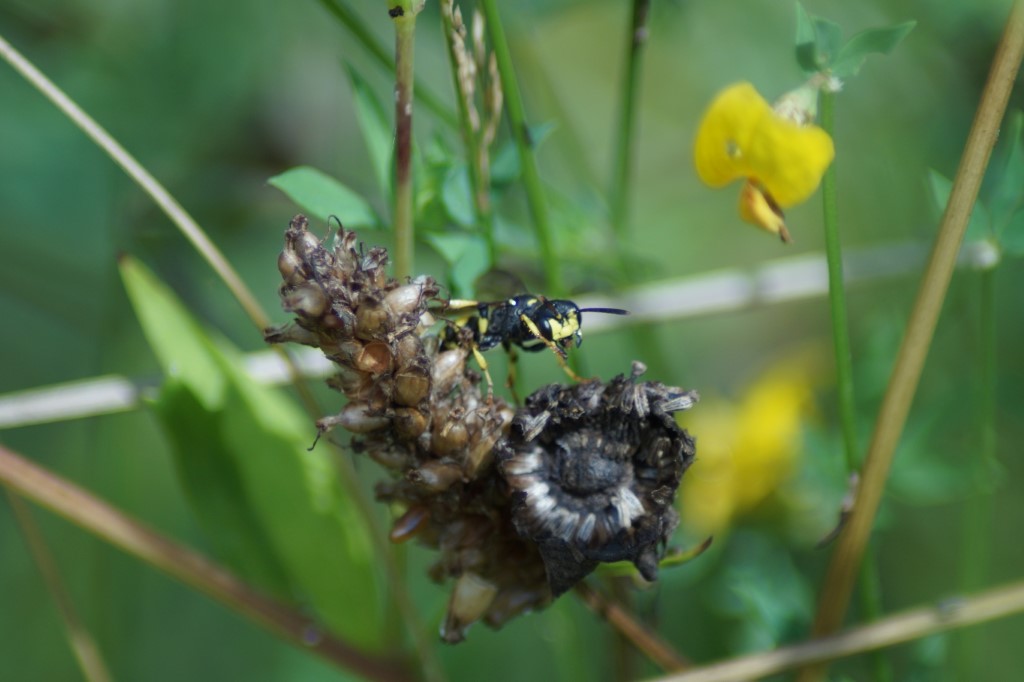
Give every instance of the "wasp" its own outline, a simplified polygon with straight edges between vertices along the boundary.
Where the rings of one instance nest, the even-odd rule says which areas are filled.
[[[628,311],[615,308],[580,308],[572,301],[527,294],[522,294],[497,302],[485,302],[454,300],[448,302],[446,309],[456,311],[457,315],[452,321],[452,326],[446,327],[441,342],[444,348],[453,348],[460,345],[460,330],[467,330],[472,340],[472,350],[487,379],[489,387],[493,386],[486,363],[481,353],[500,345],[511,355],[509,387],[514,383],[514,347],[529,352],[537,352],[546,347],[552,351],[563,370],[575,381],[583,381],[566,363],[566,349],[571,346],[579,347],[582,342],[582,312],[593,312],[627,316]]]

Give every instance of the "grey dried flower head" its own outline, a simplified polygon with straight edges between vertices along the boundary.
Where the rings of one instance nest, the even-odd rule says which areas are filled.
[[[694,440],[675,423],[673,412],[691,407],[697,395],[657,383],[636,381],[645,368],[636,363],[631,377],[619,376],[608,383],[588,382],[573,386],[549,385],[532,394],[517,414],[508,438],[498,445],[499,466],[513,493],[513,522],[520,535],[537,543],[554,597],[560,595],[592,571],[599,562],[632,561],[645,579],[655,581],[659,554],[679,521],[673,502],[681,477],[694,458]]]
[[[446,642],[461,642],[468,627],[479,619],[496,628],[522,612],[543,607],[591,571],[601,561],[632,560],[647,579],[655,578],[659,552],[678,521],[672,502],[682,473],[693,459],[693,440],[675,425],[671,413],[692,406],[695,394],[638,379],[643,368],[605,384],[594,381],[570,387],[551,385],[536,391],[517,413],[501,399],[483,396],[479,374],[466,367],[470,348],[440,350],[428,304],[438,296],[438,286],[427,276],[402,284],[386,275],[387,252],[377,247],[364,251],[353,233],[340,228],[330,245],[309,232],[306,217],[296,215],[289,227],[278,265],[283,281],[280,290],[283,308],[296,316],[293,323],[265,331],[269,343],[296,342],[320,348],[339,368],[328,383],[349,399],[340,412],[317,421],[321,434],[339,425],[352,433],[351,449],[368,455],[387,470],[391,477],[377,485],[377,499],[404,508],[389,534],[393,542],[415,539],[439,552],[428,573],[435,582],[455,580],[441,633]]]

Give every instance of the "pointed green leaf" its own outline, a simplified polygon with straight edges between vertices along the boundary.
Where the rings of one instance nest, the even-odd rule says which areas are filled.
[[[151,404],[170,445],[175,465],[182,487],[212,546],[215,555],[243,577],[259,587],[280,597],[287,597],[292,593],[285,572],[270,544],[268,537],[249,505],[236,461],[231,452],[232,444],[223,441],[221,430],[222,410],[212,411],[203,406],[187,385],[171,377],[165,381],[158,399]]]
[[[308,450],[316,431],[308,417],[279,392],[258,384],[225,358],[225,370],[232,376],[224,422],[224,437],[244,460],[241,472],[255,512],[294,583],[332,630],[363,647],[378,648],[383,644],[382,578],[367,527],[351,496],[343,493],[327,446]]]
[[[382,644],[382,590],[367,526],[350,496],[342,493],[327,447],[310,453],[306,449],[315,435],[315,426],[283,393],[256,383],[243,369],[241,354],[225,342],[214,343],[167,288],[134,260],[122,259],[122,273],[144,331],[169,375],[175,377],[156,407],[169,430],[182,481],[213,544],[229,561],[252,561],[255,565],[247,573],[276,590],[286,583],[304,596],[332,629],[362,647],[379,648]],[[265,551],[255,550],[253,544],[261,544]]]
[[[222,405],[225,379],[201,339],[201,332],[192,317],[173,293],[137,260],[127,256],[120,259],[119,266],[124,286],[147,339],[165,375],[172,377],[188,388],[205,409],[213,409]]]
[[[423,236],[449,264],[449,283],[456,297],[475,297],[475,284],[478,278],[491,267],[486,240],[480,234],[458,233],[428,233]]]
[[[339,181],[317,169],[307,166],[299,166],[267,180],[269,184],[279,189],[292,199],[303,211],[325,222],[332,216],[336,216],[346,228],[361,227],[379,227],[379,222],[372,209],[364,199]]]
[[[463,227],[471,229],[476,226],[476,218],[469,178],[468,167],[462,163],[448,169],[442,188],[442,202],[449,217],[457,224]]]
[[[367,81],[350,65],[346,63],[345,67],[350,80],[357,118],[382,196],[390,203],[393,191],[394,128],[383,106],[370,87]]]
[[[832,74],[840,78],[846,78],[856,75],[863,64],[867,56],[871,54],[889,54],[909,33],[916,25],[915,20],[889,27],[865,30],[853,36],[841,49],[831,65]]]
[[[796,2],[796,25],[795,48],[796,59],[800,67],[807,73],[813,73],[827,69],[837,55],[841,41],[841,28],[836,24],[826,19],[809,14],[801,4]]]

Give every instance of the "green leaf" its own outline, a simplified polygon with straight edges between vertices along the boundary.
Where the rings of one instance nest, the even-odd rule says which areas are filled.
[[[383,197],[390,202],[393,193],[394,129],[382,105],[364,78],[349,63],[345,65],[351,84],[356,113],[364,141]]]
[[[970,241],[991,238],[992,234],[992,221],[987,206],[979,200],[974,206],[965,235],[965,240]],[[944,212],[952,189],[952,181],[942,175],[933,169],[929,169],[929,175],[928,180],[933,202],[939,216]]]
[[[1024,130],[1024,113],[1018,110],[1011,114],[1000,138],[1001,164],[989,166],[994,171],[990,202],[996,228],[997,236],[1002,237],[1004,232],[1024,203],[1024,154],[1022,154],[1022,130]]]
[[[347,228],[360,227],[379,227],[379,221],[368,203],[360,196],[337,180],[317,169],[307,166],[299,166],[269,179],[268,183],[285,193],[304,211],[326,222],[330,216],[336,216]]]
[[[885,28],[869,29],[854,35],[839,51],[831,66],[832,74],[840,78],[846,78],[857,75],[867,56],[871,54],[889,54],[909,33],[916,25],[916,21],[910,21]]]
[[[449,278],[455,297],[475,297],[475,283],[479,277],[490,269],[489,251],[483,235],[463,233],[428,233],[423,236],[449,264]]]
[[[808,73],[818,72],[827,69],[837,55],[841,41],[841,28],[835,23],[823,18],[810,15],[802,5],[797,1],[796,6],[796,25],[795,48],[796,59],[801,68]]]
[[[241,475],[255,513],[297,589],[301,591],[330,628],[359,646],[378,649],[383,645],[383,578],[374,555],[368,528],[352,498],[342,492],[328,447],[307,450],[315,433],[311,420],[297,409],[283,394],[256,383],[232,360],[225,356],[223,368],[231,378],[223,425],[223,436],[241,462]]]
[[[382,647],[382,589],[368,529],[351,496],[343,494],[326,446],[310,453],[306,449],[315,436],[314,423],[280,392],[257,383],[244,371],[241,353],[225,342],[213,342],[170,291],[139,263],[127,258],[120,263],[125,283],[146,335],[171,380],[155,407],[169,434],[182,482],[217,553],[246,575],[277,591],[289,585],[306,597],[330,628],[364,648]]]
[[[494,155],[491,165],[491,186],[499,187],[514,182],[519,178],[521,171],[518,150],[514,141],[510,139],[505,142]],[[555,124],[551,122],[529,126],[529,135],[533,148],[537,149],[541,144],[555,129]]]
[[[137,260],[127,256],[120,259],[119,266],[124,285],[147,340],[165,374],[187,387],[205,409],[213,409],[222,405],[225,386],[225,379],[201,338],[201,332],[191,315],[171,291]]]
[[[455,223],[463,227],[471,229],[476,226],[476,217],[473,202],[467,165],[461,164],[449,168],[444,180],[441,197],[447,214]]]
[[[169,442],[180,482],[201,525],[210,541],[215,555],[247,580],[279,597],[290,596],[291,589],[283,567],[272,549],[267,535],[249,505],[231,445],[223,440],[221,430],[222,410],[212,411],[203,405],[187,385],[171,377],[165,381],[158,399],[151,404]]]

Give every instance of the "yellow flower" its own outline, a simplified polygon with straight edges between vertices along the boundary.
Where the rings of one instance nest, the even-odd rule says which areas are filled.
[[[792,104],[806,101],[803,91],[799,90],[784,98],[786,115],[780,114],[765,101],[750,83],[742,82],[726,88],[711,103],[698,128],[695,145],[695,163],[700,180],[715,189],[738,179],[747,180],[741,194],[740,213],[743,219],[789,241],[782,209],[801,203],[815,191],[834,156],[834,146],[828,134],[818,126],[803,124],[810,116],[806,109],[794,108]]]
[[[768,499],[791,478],[795,471],[801,448],[801,429],[812,403],[812,371],[803,358],[782,363],[768,370],[753,383],[740,402],[703,400],[700,409],[685,417],[686,427],[698,436],[698,459],[684,477],[680,500],[683,523],[696,534],[718,534],[728,529],[737,518],[750,512]]]

